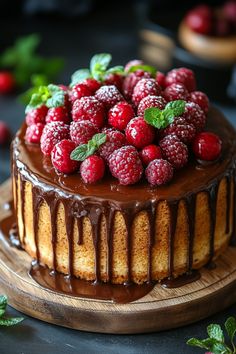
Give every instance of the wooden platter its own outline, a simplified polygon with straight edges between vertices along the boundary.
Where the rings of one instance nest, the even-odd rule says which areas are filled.
[[[182,326],[197,321],[225,308],[233,303],[236,297],[236,248],[229,247],[222,257],[216,262],[217,267],[213,270],[201,269],[201,278],[197,281],[179,288],[171,289],[165,289],[158,285],[146,296],[136,301],[126,304],[118,304],[110,301],[81,298],[58,293],[42,287],[31,278],[28,273],[32,259],[23,251],[9,245],[5,238],[1,235],[0,240],[0,293],[6,294],[9,298],[9,305],[28,315],[44,321],[63,326],[86,331],[123,334],[130,333],[140,333],[158,331]],[[11,200],[11,184],[8,180],[0,188],[0,221],[9,214],[6,203]]]

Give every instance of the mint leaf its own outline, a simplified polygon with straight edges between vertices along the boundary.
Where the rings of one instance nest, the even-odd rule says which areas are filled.
[[[166,109],[171,109],[173,111],[174,115],[175,116],[179,116],[184,113],[185,109],[186,102],[183,100],[175,100],[177,101],[172,101],[167,104],[165,108]]]
[[[0,317],[4,314],[6,309],[7,303],[7,296],[3,295],[1,295],[0,298]]]
[[[58,86],[56,85],[51,84],[49,85],[48,86],[48,90],[51,96],[51,97],[47,99],[46,104],[48,108],[63,106],[65,102],[65,91]]]
[[[187,343],[189,345],[198,347],[203,349],[210,350],[210,348],[209,343],[204,340],[200,340],[195,338],[192,338],[188,340]]]
[[[71,87],[81,82],[86,79],[91,77],[91,73],[90,73],[89,69],[80,69],[76,71],[72,74],[70,86]]]
[[[33,93],[32,95],[29,103],[26,107],[25,113],[27,113],[33,109],[40,107],[43,104],[42,97],[39,93]]]
[[[124,67],[122,66],[115,66],[111,68],[106,71],[106,74],[114,73],[119,74],[123,74],[124,72]]]
[[[144,113],[144,120],[149,124],[153,126],[158,129],[163,129],[173,122],[174,120],[174,115],[172,110],[165,110],[167,109],[161,110],[156,107],[152,107],[147,109],[146,109]]]
[[[23,321],[25,319],[21,317],[16,317],[18,318],[0,318],[0,326],[12,326],[17,324]]]
[[[138,70],[142,70],[148,72],[153,76],[156,74],[156,68],[152,66],[148,65],[134,65],[136,66],[131,66],[129,70],[128,69],[128,73],[130,73],[134,72]]]
[[[216,324],[210,324],[207,328],[207,332],[210,338],[211,338],[223,343],[224,341],[224,337],[223,332],[220,325]]]
[[[236,351],[234,342],[234,338],[236,331],[236,319],[234,317],[230,317],[226,320],[225,325],[225,327],[228,335],[230,339],[234,352]]]
[[[104,133],[97,133],[99,134],[95,134],[92,139],[93,143],[98,147],[104,143],[106,142],[106,134]]]
[[[106,134],[104,133],[97,133],[99,134],[95,134],[91,140],[89,140],[87,144],[83,144],[75,148],[72,152],[70,156],[71,159],[74,160],[79,161],[83,161],[88,157],[92,155],[104,142],[105,144],[106,138]]]
[[[93,76],[94,72],[101,71],[105,71],[110,63],[112,58],[110,54],[106,53],[100,53],[102,54],[97,54],[92,57],[90,63],[90,70]]]

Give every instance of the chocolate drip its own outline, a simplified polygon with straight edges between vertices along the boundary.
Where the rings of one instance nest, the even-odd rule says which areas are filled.
[[[107,263],[107,267],[108,281],[112,281],[113,274],[112,270],[113,268],[113,234],[114,230],[113,229],[114,223],[115,211],[113,207],[110,207],[110,209],[106,209],[105,215],[106,219],[106,230],[107,250],[107,258],[108,256]]]
[[[194,244],[195,226],[195,222],[196,202],[196,196],[197,195],[194,194],[190,195],[185,198],[186,208],[188,219],[189,230],[188,231],[188,236],[189,240],[188,241],[188,245],[187,272],[190,273],[192,269],[193,259],[193,248]]]
[[[33,201],[32,199],[33,205],[33,225],[34,235],[34,239],[36,250],[36,259],[38,263],[40,260],[40,255],[38,241],[39,214],[40,207],[42,202],[43,202],[43,198],[42,198],[39,190],[37,187],[33,186],[32,191]]]
[[[232,246],[236,246],[236,170],[234,170],[232,175],[233,179],[233,187],[234,185],[233,192],[233,226],[231,240],[231,244]]]
[[[51,240],[52,244],[53,260],[53,271],[56,271],[57,267],[56,249],[57,243],[57,216],[58,204],[58,200],[55,196],[53,192],[50,196],[50,204],[48,200],[46,200],[49,207],[50,207],[51,225]]]
[[[68,245],[68,256],[69,260],[68,269],[69,276],[72,276],[73,274],[74,254],[73,255],[74,236],[74,216],[72,213],[73,209],[71,204],[64,200],[63,202],[65,213],[65,220],[66,230]]]
[[[178,201],[174,201],[170,203],[169,203],[168,207],[169,207],[170,218],[169,225],[169,250],[168,269],[168,274],[169,274],[168,278],[170,279],[173,277],[174,263],[174,253],[175,235],[176,227],[178,208]]]
[[[125,221],[126,229],[126,248],[127,266],[127,279],[126,284],[129,284],[131,281],[131,276],[132,258],[132,251],[131,246],[132,248],[131,239],[131,233],[133,220],[134,210],[128,209],[123,212],[123,216]]]
[[[211,262],[213,258],[214,254],[214,249],[215,233],[216,213],[217,197],[218,193],[218,189],[219,185],[218,182],[215,182],[210,188],[208,192],[208,199],[210,215],[210,251],[209,262]]]
[[[25,180],[24,180],[21,175],[20,182],[20,191],[21,205],[22,211],[21,209],[22,223],[22,244],[25,245]]]
[[[94,270],[95,276],[95,282],[99,282],[100,280],[100,234],[101,224],[102,210],[99,206],[95,205],[96,206],[91,206],[89,212],[89,217],[92,229],[92,233],[93,241],[95,256],[95,266]]]
[[[226,186],[226,220],[225,233],[228,234],[230,230],[230,212],[231,194],[231,185],[232,173],[230,173],[225,176]]]

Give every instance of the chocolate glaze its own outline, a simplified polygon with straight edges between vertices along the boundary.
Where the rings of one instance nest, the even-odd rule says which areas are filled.
[[[189,223],[189,239],[187,271],[188,275],[182,283],[186,283],[186,279],[196,278],[192,274],[196,195],[202,191],[208,193],[210,216],[210,226],[211,234],[209,248],[209,263],[214,255],[214,242],[216,206],[219,183],[226,176],[227,187],[226,230],[229,230],[230,210],[230,184],[233,179],[235,191],[236,176],[235,171],[236,143],[236,134],[233,128],[216,109],[212,108],[209,115],[207,128],[220,136],[223,142],[223,146],[221,158],[213,164],[200,165],[194,160],[190,161],[186,167],[176,172],[173,180],[169,185],[153,188],[144,180],[133,186],[120,186],[117,180],[109,176],[99,183],[92,185],[85,185],[79,175],[75,174],[67,176],[57,173],[52,166],[49,160],[43,156],[39,147],[25,144],[24,138],[26,127],[25,125],[20,129],[13,143],[13,171],[16,181],[19,175],[23,187],[21,189],[22,210],[24,215],[24,181],[30,181],[33,185],[34,226],[37,261],[40,261],[37,238],[38,216],[39,205],[44,200],[49,206],[51,215],[52,231],[52,246],[54,257],[53,271],[57,269],[56,250],[57,237],[56,222],[57,209],[60,202],[64,205],[66,220],[66,228],[69,251],[69,275],[73,276],[73,230],[75,219],[79,232],[78,244],[83,244],[83,231],[82,220],[85,215],[90,219],[95,253],[95,282],[100,283],[100,240],[99,233],[102,215],[105,215],[106,222],[108,253],[108,281],[112,281],[113,247],[113,232],[114,212],[119,211],[123,214],[127,231],[127,277],[126,284],[130,284],[132,280],[132,262],[131,253],[132,247],[131,236],[132,224],[135,217],[140,211],[145,210],[148,214],[150,220],[148,255],[148,283],[152,282],[152,250],[155,240],[155,219],[158,202],[164,200],[168,203],[170,215],[169,240],[169,283],[173,277],[174,263],[174,244],[177,213],[180,199],[185,202]],[[236,206],[234,197],[234,220],[236,220]],[[232,233],[235,239],[235,221]]]

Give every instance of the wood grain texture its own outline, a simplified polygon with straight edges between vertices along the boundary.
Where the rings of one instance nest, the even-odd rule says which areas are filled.
[[[188,324],[197,321],[225,308],[233,303],[236,297],[236,248],[229,247],[222,257],[218,258],[216,270],[202,269],[200,280],[177,289],[164,289],[158,284],[149,294],[135,302],[123,305],[101,300],[86,299],[60,294],[41,287],[28,275],[31,259],[25,252],[10,246],[2,236],[0,242],[0,292],[7,294],[11,306],[26,314],[44,321],[63,326],[86,331],[109,333],[140,333],[164,330]],[[11,186],[9,180],[0,187],[0,221],[10,212],[4,208],[4,204],[11,199]]]

